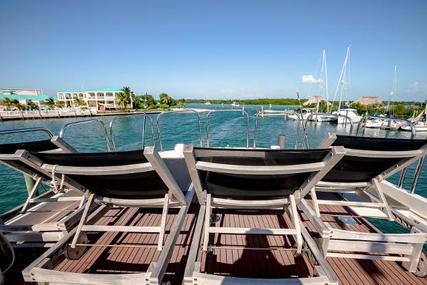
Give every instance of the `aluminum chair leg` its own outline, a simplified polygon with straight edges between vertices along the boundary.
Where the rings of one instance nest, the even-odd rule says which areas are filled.
[[[311,200],[312,200],[315,212],[317,217],[320,218],[320,210],[318,201],[317,196],[315,189],[315,187],[313,187],[310,191]]]
[[[389,206],[387,201],[381,188],[380,182],[375,178],[373,180],[372,179],[374,188],[378,195],[379,200],[384,204],[384,209],[390,221],[394,221],[395,219]]]
[[[212,197],[211,199],[211,194],[207,194],[206,201],[206,209],[204,227],[204,232],[203,247],[203,251],[207,251],[208,250],[209,236],[210,221],[212,209],[211,207]]]
[[[87,219],[88,213],[94,198],[94,194],[90,194],[87,201],[81,218],[79,224],[77,228],[71,244],[71,248],[75,248],[80,234],[83,227]]]
[[[167,219],[168,210],[169,200],[169,196],[167,193],[164,198],[164,202],[162,211],[161,222],[159,237],[158,243],[157,250],[162,250],[165,232],[166,223]]]
[[[295,237],[296,235],[297,254],[301,254],[302,250],[303,239],[302,238],[300,220],[298,214],[297,208],[294,195],[290,195],[289,197],[290,203],[290,208],[291,218],[295,228],[296,232]]]

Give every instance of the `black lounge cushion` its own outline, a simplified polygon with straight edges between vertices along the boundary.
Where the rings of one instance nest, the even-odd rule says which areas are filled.
[[[427,139],[413,139],[391,138],[364,137],[360,136],[351,136],[337,135],[337,138],[332,145],[335,146],[344,146],[345,148],[356,149],[379,151],[405,151],[416,150],[427,144]]]
[[[280,175],[241,175],[220,173],[204,171],[199,171],[203,188],[215,197],[237,199],[264,199],[285,198],[296,191],[307,179],[311,173],[304,173]],[[218,149],[194,148],[194,153],[197,161],[202,161],[225,164],[240,165],[264,166],[281,165],[292,165],[310,163],[321,162],[329,152],[329,150],[318,149],[316,150],[264,150],[238,149]],[[246,156],[232,155],[237,152],[247,152]],[[252,157],[251,153],[261,153],[263,157]],[[225,157],[220,155],[224,151],[228,153]],[[207,151],[215,155],[206,154]]]
[[[402,158],[372,158],[344,156],[330,172],[324,177],[323,181],[334,182],[368,182],[375,177],[399,162]],[[353,136],[343,136],[339,135],[333,145],[336,146],[344,146],[345,148],[354,149],[378,151],[404,151],[417,150],[426,144],[427,140],[417,139],[405,139],[383,138],[377,138]]]
[[[39,141],[35,141],[12,143],[4,144],[0,144],[0,154],[14,154],[18,150],[27,150],[35,152],[40,152],[54,150],[59,148],[49,140],[41,140]],[[50,178],[37,170],[16,159],[9,159],[3,158],[3,161],[6,165],[31,176],[38,175],[36,176],[42,177],[47,180]]]
[[[167,187],[155,171],[116,175],[66,175],[83,186],[91,192],[101,197],[127,199],[136,199],[159,198],[164,196],[168,191]],[[142,150],[136,151],[114,152],[92,153],[32,153],[45,163],[56,165],[67,166],[95,167],[98,166],[116,166],[136,164],[147,162]]]
[[[3,154],[12,154],[16,152],[17,150],[21,149],[36,152],[47,151],[57,149],[59,148],[49,140],[41,140],[39,141],[22,142],[16,143],[0,144],[0,153]]]

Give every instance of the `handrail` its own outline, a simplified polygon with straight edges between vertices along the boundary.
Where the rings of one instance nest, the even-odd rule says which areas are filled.
[[[193,109],[186,109],[182,110],[176,110],[163,112],[159,113],[156,120],[157,128],[157,136],[159,143],[160,147],[160,151],[163,151],[163,145],[162,141],[161,132],[160,119],[163,114],[171,114],[169,113],[183,114],[187,113],[187,114],[191,113],[195,113],[197,116],[199,132],[199,145],[203,147],[201,119],[199,112]]]
[[[38,131],[47,133],[51,139],[54,135],[49,129],[42,127],[32,127],[30,128],[22,128],[16,129],[0,130],[0,135],[4,135],[18,133],[39,132]]]
[[[298,119],[297,122],[298,120],[297,131],[295,137],[294,148],[297,149],[298,147],[298,140],[300,133],[300,128],[302,124],[301,121],[303,120],[303,116],[300,111],[300,113],[299,113],[295,111],[294,110],[294,115],[296,115]]]
[[[206,146],[209,147],[209,116],[212,114],[210,113],[229,112],[239,112],[246,117],[246,147],[249,148],[249,116],[247,112],[245,110],[241,109],[222,109],[218,110],[212,110],[207,113],[206,118]]]
[[[104,131],[105,141],[106,139],[107,150],[111,152],[112,148],[110,144],[110,140],[109,138],[107,129],[104,122],[98,119],[88,119],[86,120],[76,121],[65,124],[62,128],[59,133],[59,138],[63,138],[65,133],[65,130],[71,126],[89,123],[91,122],[95,122],[100,123]]]
[[[414,176],[410,190],[410,193],[415,193],[416,188],[420,174],[424,164],[425,156],[424,156],[420,158],[417,165],[415,169]]]
[[[147,113],[143,112],[142,114],[134,115],[136,114],[128,115],[127,116],[127,117],[134,116],[142,115],[143,117],[143,123],[141,135],[142,139],[142,149],[144,149],[145,145],[146,119],[148,116],[151,126],[151,145],[155,146],[154,145],[154,127],[153,120]],[[116,144],[113,132],[113,127],[114,123],[118,117],[115,117],[110,121],[109,126],[109,135],[111,143],[113,147],[113,149],[116,149]]]
[[[254,117],[254,124],[253,141],[253,147],[256,148],[257,138],[257,132],[258,122],[258,118],[265,118],[263,115],[263,110],[257,112]],[[287,115],[283,115],[284,118]],[[266,116],[266,117],[270,117],[271,116]]]

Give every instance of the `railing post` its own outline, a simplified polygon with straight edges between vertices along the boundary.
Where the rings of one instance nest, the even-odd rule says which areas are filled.
[[[285,149],[285,135],[283,134],[279,134],[278,140],[278,144],[280,148],[281,149]]]
[[[414,177],[412,183],[410,191],[410,193],[415,193],[416,188],[420,174],[424,164],[425,157],[424,156],[419,160],[414,173]]]

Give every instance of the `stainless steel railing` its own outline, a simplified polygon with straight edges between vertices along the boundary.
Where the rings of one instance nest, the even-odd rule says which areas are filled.
[[[49,137],[53,137],[54,135],[49,129],[42,127],[35,127],[33,128],[22,128],[16,129],[0,130],[0,135],[4,135],[18,133],[39,132],[42,132],[47,133]]]
[[[110,151],[114,150],[114,148],[111,144],[108,133],[107,129],[104,122],[102,120],[96,119],[88,119],[86,120],[76,121],[65,124],[62,128],[59,133],[59,137],[62,138],[64,137],[66,129],[68,129],[73,126],[84,124],[87,124],[93,122],[100,124],[104,132],[105,141],[106,141],[107,150]]]
[[[196,111],[191,109],[187,109],[183,110],[179,110],[169,111],[159,113],[156,120],[157,130],[157,136],[159,143],[160,147],[160,151],[163,151],[163,145],[161,131],[161,118],[166,114],[196,114],[199,132],[199,146],[203,146],[202,133],[201,118],[199,112]]]
[[[206,115],[206,145],[208,148],[210,144],[209,127],[209,119],[212,113],[233,112],[238,112],[242,114],[246,119],[245,121],[246,123],[246,147],[249,148],[249,116],[247,112],[242,109],[221,109],[219,110],[215,110],[209,111]]]
[[[128,115],[128,117],[133,116],[131,117],[139,116],[143,116],[143,120],[141,133],[141,137],[142,149],[144,149],[145,145],[146,125],[147,118],[149,119],[151,130],[150,142],[153,147],[155,143],[154,140],[154,125],[152,117],[144,112],[144,113],[136,115]],[[119,116],[121,117],[115,117],[110,121],[109,126],[109,135],[111,143],[113,147],[113,149],[117,149],[117,147],[113,130],[113,127],[115,123],[118,118],[122,118],[124,116]]]

